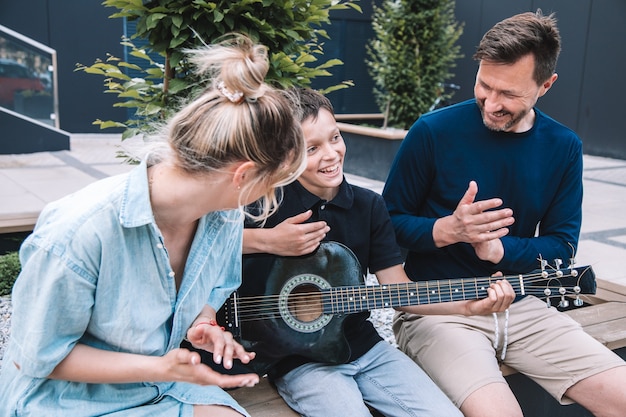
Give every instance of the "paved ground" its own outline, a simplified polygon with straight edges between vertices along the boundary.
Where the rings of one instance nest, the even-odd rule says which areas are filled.
[[[55,200],[96,180],[129,170],[130,166],[115,156],[118,151],[131,148],[132,142],[121,142],[118,135],[72,135],[70,151],[49,152],[19,155],[0,155],[0,227],[7,219],[19,217],[34,219],[47,202]],[[622,264],[626,257],[626,161],[585,155],[584,160],[584,185],[585,189],[582,231],[577,258],[577,265],[592,265],[597,277],[626,286],[626,269]],[[352,183],[370,188],[378,192],[382,190],[383,183],[347,173],[347,177]]]

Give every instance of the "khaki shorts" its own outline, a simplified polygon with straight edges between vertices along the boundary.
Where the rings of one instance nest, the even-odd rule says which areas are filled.
[[[397,313],[394,319],[393,328],[399,347],[426,371],[458,407],[474,390],[491,383],[506,383],[498,364],[502,362],[531,378],[562,404],[573,403],[564,394],[569,388],[582,379],[612,368],[626,365],[620,357],[583,331],[580,325],[567,315],[559,312],[554,308],[547,308],[544,302],[531,295],[511,305],[509,309],[506,355],[504,361],[500,361],[505,334],[505,313],[498,313],[498,348],[494,349],[494,338],[496,331],[496,321],[492,315],[466,317],[457,315],[439,316],[422,316],[405,313]]]

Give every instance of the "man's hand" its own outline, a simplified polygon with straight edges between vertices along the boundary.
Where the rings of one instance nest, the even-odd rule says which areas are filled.
[[[433,229],[433,238],[437,247],[442,247],[461,242],[470,243],[474,248],[478,257],[483,260],[487,260],[497,264],[505,254],[500,238],[508,234],[508,226],[514,223],[513,213],[511,209],[505,208],[494,210],[502,205],[502,199],[496,198],[487,200],[475,201],[478,191],[478,187],[475,181],[471,181],[466,192],[451,215],[438,219],[435,223]]]
[[[283,256],[298,256],[307,254],[313,252],[319,245],[330,229],[330,227],[323,221],[309,223],[305,223],[312,215],[311,209],[302,213],[285,220],[273,228],[248,228],[244,229],[243,245],[243,254],[256,253],[268,253]]]
[[[503,312],[508,308],[514,300],[516,295],[514,290],[510,283],[506,280],[498,280],[493,283],[492,282],[487,290],[488,294],[486,298],[479,300],[471,301],[466,304],[466,311],[465,315],[469,316],[474,315],[483,315],[495,312]]]

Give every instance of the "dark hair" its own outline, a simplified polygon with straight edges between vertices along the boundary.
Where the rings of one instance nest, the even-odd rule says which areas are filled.
[[[483,37],[473,57],[476,60],[484,60],[499,63],[512,64],[528,54],[533,54],[535,61],[533,77],[537,84],[541,84],[550,78],[555,73],[556,65],[561,48],[561,41],[554,14],[545,17],[539,8],[536,13],[528,12],[510,17],[494,25]]]
[[[310,118],[316,119],[321,109],[325,109],[334,115],[334,109],[332,104],[328,98],[319,92],[310,88],[301,88],[295,87],[290,89],[286,92],[287,96],[294,105],[296,117],[302,122]]]

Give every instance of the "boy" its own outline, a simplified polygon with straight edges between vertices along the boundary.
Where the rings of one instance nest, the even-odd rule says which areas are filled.
[[[316,249],[321,241],[339,242],[351,249],[359,260],[362,277],[369,271],[375,273],[380,283],[410,282],[403,271],[401,254],[395,242],[395,235],[382,197],[373,191],[348,184],[344,179],[343,166],[346,147],[335,121],[332,105],[326,97],[310,89],[296,89],[293,93],[306,143],[307,167],[297,181],[283,188],[283,200],[277,211],[262,225],[247,223],[243,238],[244,272],[240,294],[253,293],[262,294],[273,262],[277,257],[306,255]],[[388,416],[459,416],[459,412],[416,364],[381,338],[368,318],[370,312],[351,314],[345,321],[343,334],[350,347],[350,357],[346,362],[336,365],[318,362],[304,356],[292,355],[282,358],[272,366],[268,374],[287,403],[301,415],[325,417],[339,413],[355,417],[371,415],[367,405]],[[503,281],[493,285],[486,299],[405,308],[413,312],[447,314],[483,314],[506,309],[515,296],[508,282]],[[257,352],[257,361],[264,361],[263,352]]]

